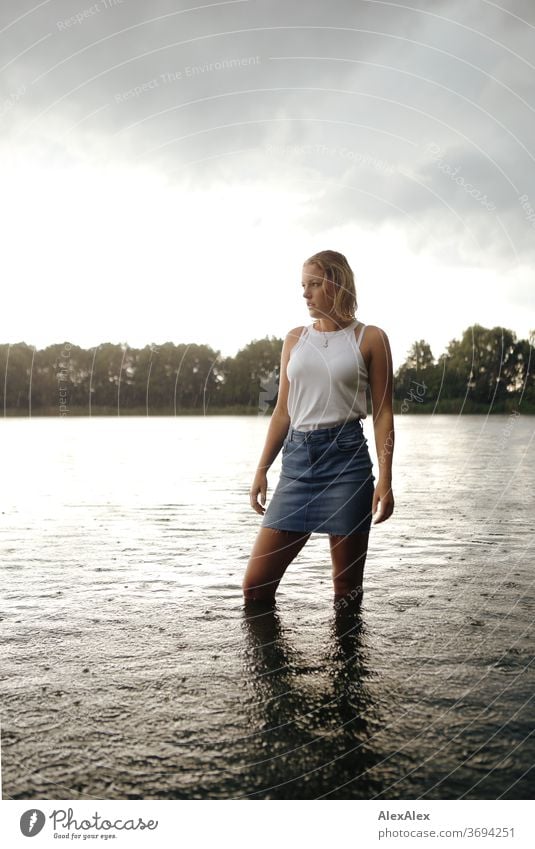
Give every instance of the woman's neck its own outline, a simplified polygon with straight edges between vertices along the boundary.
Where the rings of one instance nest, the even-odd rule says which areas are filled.
[[[342,320],[338,321],[330,318],[324,318],[318,319],[313,323],[313,328],[321,332],[331,332],[343,329],[353,323],[355,319],[343,322]]]

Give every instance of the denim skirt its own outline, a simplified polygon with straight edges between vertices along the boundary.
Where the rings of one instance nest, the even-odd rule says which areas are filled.
[[[282,447],[282,462],[280,478],[263,516],[261,526],[287,531],[324,533],[340,535],[369,531],[372,517],[372,503],[375,485],[368,445],[360,419],[354,419],[332,427],[307,431],[299,431],[290,426]]]

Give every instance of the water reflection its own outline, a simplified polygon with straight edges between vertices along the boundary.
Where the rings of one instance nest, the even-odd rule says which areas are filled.
[[[381,789],[373,773],[378,757],[370,739],[380,724],[367,682],[370,674],[366,649],[363,644],[365,629],[359,603],[335,607],[327,629],[318,630],[318,641],[327,632],[327,640],[315,663],[310,660],[311,654],[299,651],[293,644],[274,602],[245,602],[243,608],[243,624],[246,640],[244,659],[244,687],[252,686],[255,698],[250,701],[250,743],[251,763],[244,783],[256,790],[243,795],[254,798],[322,798],[334,794],[336,798],[369,798]]]
[[[283,579],[277,610],[245,612],[239,588],[260,518],[250,510],[247,492],[267,423],[250,417],[116,418],[72,419],[60,428],[52,419],[7,420],[0,452],[4,482],[1,628],[5,636],[2,735],[2,791],[12,798],[399,798],[529,799],[533,796],[534,741],[531,696],[535,688],[532,633],[535,602],[530,542],[534,532],[534,464],[528,462],[533,441],[533,420],[524,416],[506,440],[501,417],[403,416],[397,427],[397,518],[375,529],[366,570],[362,613],[328,602],[329,556],[325,540],[313,539]],[[20,472],[21,455],[32,472],[32,485]]]

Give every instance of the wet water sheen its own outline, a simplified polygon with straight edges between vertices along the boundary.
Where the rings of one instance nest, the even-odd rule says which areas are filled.
[[[248,492],[267,426],[265,417],[34,419],[4,421],[0,452],[3,483],[1,564],[2,576],[2,789],[4,798],[180,799],[185,798],[525,799],[533,797],[534,777],[534,508],[533,419],[522,416],[404,416],[397,417],[394,482],[396,513],[386,524],[372,526],[361,610],[334,606],[327,535],[314,534],[283,577],[275,608],[243,605],[240,582],[261,518],[249,507]],[[364,425],[378,477],[371,418]],[[268,475],[270,496],[277,482],[280,456]]]

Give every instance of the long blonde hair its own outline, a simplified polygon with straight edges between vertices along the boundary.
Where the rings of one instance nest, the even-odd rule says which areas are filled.
[[[357,307],[357,298],[353,272],[345,256],[337,251],[325,250],[317,253],[306,259],[303,265],[314,264],[322,271],[323,277],[322,287],[326,295],[332,297],[332,292],[328,291],[334,287],[334,295],[332,311],[336,317],[344,321],[350,321],[354,320]],[[333,285],[328,287],[329,282]]]

